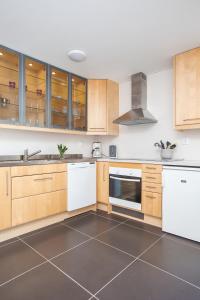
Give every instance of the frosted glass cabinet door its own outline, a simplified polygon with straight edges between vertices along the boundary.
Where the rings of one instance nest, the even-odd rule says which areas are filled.
[[[18,124],[19,120],[19,55],[13,51],[0,47],[0,123]]]
[[[26,125],[36,127],[46,127],[45,109],[46,107],[46,65],[33,59],[29,58],[25,58],[25,107]]]
[[[55,68],[51,68],[51,127],[58,128],[68,128],[68,73],[64,71],[59,70]]]
[[[72,129],[81,130],[86,130],[87,124],[86,108],[87,102],[87,80],[84,79],[73,75],[72,78]]]

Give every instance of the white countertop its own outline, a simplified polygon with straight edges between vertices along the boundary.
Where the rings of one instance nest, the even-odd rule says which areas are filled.
[[[100,161],[117,162],[136,163],[155,164],[171,166],[178,166],[196,167],[200,168],[200,160],[192,160],[176,159],[170,161],[155,159],[142,159],[144,158],[139,159],[139,158],[134,159],[129,158],[125,159],[117,158],[112,158],[104,157],[106,158],[101,158],[97,160]]]

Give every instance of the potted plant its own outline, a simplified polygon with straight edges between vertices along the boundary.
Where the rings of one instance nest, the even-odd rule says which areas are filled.
[[[159,143],[158,142],[154,143],[154,146],[160,149],[160,153],[162,161],[163,160],[168,160],[172,159],[174,150],[176,148],[176,144],[174,143],[168,142],[170,141],[165,142],[164,143],[161,139]]]
[[[64,155],[68,148],[64,145],[62,144],[58,144],[60,145],[57,145],[60,156],[60,159],[63,159],[64,157]]]

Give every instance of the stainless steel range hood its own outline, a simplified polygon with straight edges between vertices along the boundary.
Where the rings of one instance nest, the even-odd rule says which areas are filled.
[[[115,120],[114,119],[113,123],[123,125],[135,125],[151,123],[156,123],[157,121],[153,116],[147,109],[147,81],[146,76],[144,73],[140,72],[131,76],[132,100],[132,109],[126,113]]]

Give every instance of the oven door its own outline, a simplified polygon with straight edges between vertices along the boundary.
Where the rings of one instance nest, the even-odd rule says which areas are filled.
[[[109,177],[109,199],[111,204],[113,204],[125,207],[134,209],[141,210],[141,178],[139,177],[128,176],[122,175],[118,175],[110,174]]]

